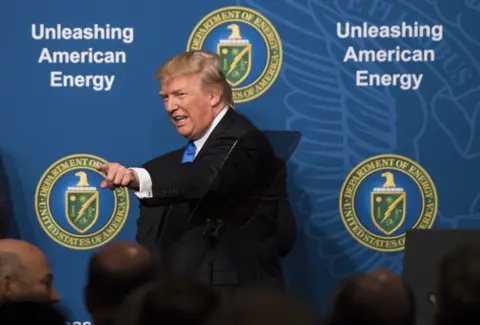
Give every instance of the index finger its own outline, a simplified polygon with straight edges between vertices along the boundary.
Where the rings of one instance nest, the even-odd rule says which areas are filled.
[[[106,164],[101,164],[96,166],[96,168],[97,170],[107,172],[109,165],[108,163],[104,163]]]

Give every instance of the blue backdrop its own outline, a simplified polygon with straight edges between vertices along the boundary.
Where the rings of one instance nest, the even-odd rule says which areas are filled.
[[[120,191],[109,193],[99,190],[100,177],[94,170],[94,165],[106,160],[133,166],[185,144],[168,119],[158,94],[159,85],[153,78],[156,68],[169,57],[195,46],[220,52],[226,70],[234,66],[233,57],[248,47],[246,42],[228,42],[231,24],[238,24],[241,36],[252,45],[233,69],[232,78],[246,77],[235,89],[238,109],[263,129],[300,130],[303,138],[289,165],[289,191],[299,227],[298,240],[293,252],[285,261],[286,278],[291,289],[322,311],[326,308],[333,288],[342,277],[377,267],[386,267],[398,273],[402,271],[402,238],[406,229],[412,227],[478,227],[480,214],[480,193],[477,189],[480,139],[476,132],[480,106],[480,35],[478,29],[480,1],[422,0],[244,0],[176,1],[118,0],[70,2],[50,0],[46,1],[5,1],[0,5],[1,61],[0,102],[0,154],[13,211],[11,235],[33,242],[47,254],[55,274],[55,282],[64,303],[72,312],[72,321],[87,322],[91,319],[84,308],[82,294],[86,264],[91,253],[110,240],[134,240],[138,203],[133,194]],[[124,39],[50,39],[36,37],[42,23],[46,27],[93,28],[94,24],[124,28]],[[84,87],[86,79],[77,79],[77,87],[52,87],[51,71],[61,71],[63,75],[97,75],[116,76],[108,91]],[[441,37],[375,37],[383,26],[401,25],[441,25]],[[368,79],[359,79],[358,71],[384,75],[383,83],[396,74],[424,74],[417,89],[404,90],[399,86],[361,85]],[[391,202],[406,192],[403,203],[392,206],[393,216],[384,227],[373,211],[389,216],[372,191],[379,188],[384,190],[388,170],[397,184],[385,198]],[[376,51],[394,49],[433,50],[434,59],[422,62],[390,61]],[[89,51],[122,51],[118,63],[81,63],[81,55],[71,53]],[[347,24],[376,26],[367,37],[340,37],[337,24],[343,27]],[[358,54],[360,50],[374,50],[377,62],[357,62],[345,59],[350,50]],[[64,50],[73,63],[48,63],[46,54]],[[236,44],[230,57],[217,44]],[[74,31],[62,31],[63,38],[73,37]],[[83,171],[89,187],[79,182]],[[391,237],[401,245],[392,250]],[[377,155],[387,155],[383,164]],[[380,237],[373,241],[369,233]]]

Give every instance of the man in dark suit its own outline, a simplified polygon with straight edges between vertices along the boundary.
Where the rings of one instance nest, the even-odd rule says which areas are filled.
[[[98,169],[106,173],[106,179],[99,185],[103,188],[126,186],[135,191],[140,201],[140,217],[138,221],[137,241],[152,251],[159,259],[163,271],[188,274],[226,292],[228,288],[255,283],[278,285],[283,285],[280,257],[285,256],[292,248],[296,235],[295,223],[287,195],[284,164],[276,159],[267,139],[248,119],[233,110],[232,92],[220,67],[218,55],[208,51],[184,52],[174,57],[161,66],[156,74],[161,84],[160,96],[164,99],[165,107],[179,134],[189,140],[186,147],[173,151],[147,162],[140,168],[128,168],[116,163],[101,164]],[[277,171],[281,171],[282,178],[276,180]]]

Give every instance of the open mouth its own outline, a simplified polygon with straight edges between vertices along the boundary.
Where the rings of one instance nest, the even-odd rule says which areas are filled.
[[[185,116],[174,116],[176,117],[172,117],[175,124],[178,126],[182,125],[186,121],[187,117]]]

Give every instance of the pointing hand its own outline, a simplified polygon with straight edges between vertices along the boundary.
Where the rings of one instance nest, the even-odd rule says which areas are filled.
[[[137,191],[139,186],[138,176],[136,172],[123,166],[118,163],[107,163],[96,166],[97,170],[104,172],[106,175],[105,180],[101,182],[100,187],[105,188],[128,187]]]

